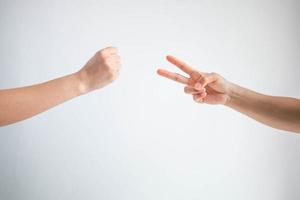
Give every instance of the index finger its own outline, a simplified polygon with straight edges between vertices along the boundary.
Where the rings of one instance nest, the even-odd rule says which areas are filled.
[[[192,67],[182,61],[175,57],[170,55],[169,54],[166,58],[169,62],[175,65],[180,69],[186,73],[190,75],[195,71]]]
[[[189,81],[190,80],[186,77],[176,73],[170,72],[166,70],[162,69],[158,69],[157,72],[160,75],[164,77],[180,83],[185,84],[187,85]]]

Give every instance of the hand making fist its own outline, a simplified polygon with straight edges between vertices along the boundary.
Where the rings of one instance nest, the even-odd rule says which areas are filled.
[[[81,89],[82,93],[86,93],[103,87],[115,80],[118,76],[119,72],[121,66],[120,57],[118,54],[117,49],[112,47],[108,47],[106,48],[101,50],[96,53],[85,65],[77,74],[79,77],[81,84]]]
[[[166,58],[168,61],[176,66],[188,75],[189,77],[184,76],[177,73],[170,72],[166,70],[162,69],[158,69],[157,73],[162,76],[186,85],[184,89],[185,93],[192,95],[194,100],[199,103],[216,104],[226,104],[229,99],[229,91],[230,83],[223,78],[219,75],[215,73],[206,73],[198,71],[194,69],[187,64],[172,56],[167,56]]]

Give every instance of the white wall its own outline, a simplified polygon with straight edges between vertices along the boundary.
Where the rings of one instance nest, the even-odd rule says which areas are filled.
[[[300,53],[300,29],[299,16],[300,2],[289,0],[224,1],[202,0],[103,1],[95,0],[78,1],[62,0],[44,1],[0,0],[0,88],[8,88],[32,84],[48,80],[77,70],[99,49],[108,45],[118,46],[124,63],[120,78],[107,88],[73,100],[29,120],[0,129],[0,200],[57,200],[61,199],[88,200],[136,200],[197,199],[216,200],[220,199],[237,200],[293,200],[300,199],[300,136],[267,127],[222,106],[197,105],[183,91],[183,86],[160,78],[155,73],[157,66],[176,70],[163,59],[166,54],[174,54],[202,71],[215,71],[232,81],[264,93],[300,97],[299,79]]]

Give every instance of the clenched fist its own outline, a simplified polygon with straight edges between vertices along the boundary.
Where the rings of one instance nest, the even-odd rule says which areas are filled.
[[[194,100],[199,103],[216,104],[225,104],[229,101],[230,86],[231,84],[218,74],[214,73],[206,73],[198,71],[194,69],[182,61],[172,56],[166,56],[168,61],[176,66],[184,72],[190,76],[185,78],[185,76],[162,69],[160,69],[156,72],[160,75],[169,79],[185,84],[186,86],[184,89],[185,93],[192,95]]]
[[[80,71],[76,73],[79,78],[80,82],[80,89],[82,94],[101,88],[105,86],[113,81],[118,77],[119,71],[121,66],[120,57],[118,54],[117,49],[112,47],[108,47],[106,48],[101,50],[96,53],[85,65]]]

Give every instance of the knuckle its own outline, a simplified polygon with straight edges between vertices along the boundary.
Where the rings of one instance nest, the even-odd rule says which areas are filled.
[[[215,72],[212,72],[211,75],[214,76],[219,77],[219,74]]]
[[[117,49],[118,48],[114,47],[111,46],[104,49],[105,50],[112,50],[116,51]]]
[[[109,69],[108,72],[108,79],[111,81],[113,81],[117,78],[118,74],[117,72],[111,69]]]
[[[203,83],[207,83],[208,79],[207,77],[203,77],[201,80],[202,85]]]
[[[184,92],[186,93],[190,92],[189,91],[188,87],[184,87]]]
[[[188,85],[194,85],[196,82],[191,78],[189,78],[188,81]]]
[[[108,59],[104,59],[103,63],[105,67],[106,66],[108,68],[110,68],[111,65]]]
[[[104,54],[103,50],[99,50],[101,51],[96,52],[96,54],[95,54],[97,58],[102,59],[106,58],[105,57],[105,52]]]
[[[194,70],[191,74],[192,79],[196,80],[196,81],[200,79],[201,78],[201,74],[199,72],[195,71]]]

